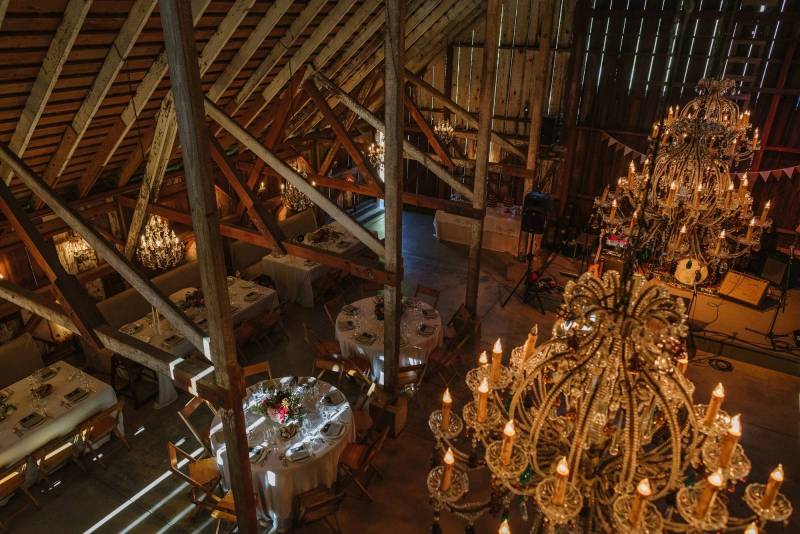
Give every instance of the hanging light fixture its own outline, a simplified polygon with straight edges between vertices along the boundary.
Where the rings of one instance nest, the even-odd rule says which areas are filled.
[[[367,152],[368,158],[372,166],[378,169],[382,169],[384,165],[385,148],[383,143],[379,143],[373,142],[368,147]]]
[[[651,140],[660,137],[658,154],[650,153],[642,169],[637,170],[632,161],[626,176],[619,178],[614,192],[607,188],[595,202],[606,235],[615,235],[624,239],[631,236],[638,224],[640,250],[648,251],[652,263],[669,270],[678,261],[693,262],[696,269],[703,267],[708,273],[719,274],[729,269],[733,260],[748,254],[759,245],[762,234],[771,224],[769,217],[770,202],[761,207],[760,215],[755,217],[746,172],[737,181],[731,174],[734,168],[748,165],[760,144],[758,129],[753,131],[749,121],[750,111],[741,112],[735,102],[726,96],[735,88],[732,80],[704,79],[698,83],[699,95],[681,108],[670,108],[660,133],[658,123],[653,126]],[[651,158],[654,158],[653,176],[649,177]]]
[[[314,202],[288,181],[284,180],[280,185],[282,202],[289,209],[295,212],[300,212],[308,209],[314,206]],[[289,166],[306,179],[308,174],[301,160],[298,158],[289,162]]]
[[[165,219],[157,215],[151,215],[142,233],[136,253],[138,261],[149,270],[160,271],[170,269],[182,261],[185,251],[184,243],[178,237]]]
[[[673,299],[665,287],[653,284],[636,274],[625,280],[612,270],[600,278],[588,273],[566,287],[561,313],[549,341],[538,346],[538,329],[532,330],[523,346],[512,349],[509,365],[503,365],[503,349],[498,339],[490,359],[484,352],[465,380],[474,397],[458,414],[447,391],[441,409],[432,413],[428,424],[436,440],[437,461],[442,453],[445,462],[431,470],[426,482],[434,508],[434,525],[443,509],[474,523],[482,514],[493,510],[508,518],[513,504],[518,506],[523,520],[529,520],[529,505],[543,522],[545,532],[602,532],[641,533],[718,531],[755,521],[762,526],[771,521],[786,521],[793,509],[779,489],[784,475],[779,465],[765,484],[747,484],[743,499],[752,512],[751,518],[732,518],[728,512],[729,490],[748,475],[751,464],[739,442],[743,426],[739,415],[731,417],[721,409],[725,393],[720,384],[705,405],[693,401],[695,387],[686,376],[686,312],[682,301]],[[489,472],[490,497],[485,500],[466,500],[474,483],[471,471],[484,469]]]
[[[445,145],[449,145],[453,141],[454,137],[454,127],[448,120],[443,118],[438,121],[434,126],[434,132]]]

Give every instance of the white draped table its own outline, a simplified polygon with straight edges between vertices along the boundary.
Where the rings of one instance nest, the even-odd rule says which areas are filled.
[[[339,458],[347,444],[356,439],[351,407],[343,394],[330,384],[313,378],[285,377],[278,379],[264,381],[248,388],[248,395],[244,403],[248,437],[251,453],[251,467],[258,497],[261,514],[270,518],[280,532],[291,528],[293,501],[294,496],[321,486],[331,487],[336,482]],[[305,409],[305,420],[297,434],[286,441],[278,435],[278,425],[254,410],[265,388],[285,389],[290,388],[301,388],[306,392]],[[223,476],[223,487],[230,488],[227,453],[224,442],[220,417],[216,416],[212,423],[211,434],[211,445]],[[286,453],[304,444],[312,453],[304,459],[291,461]],[[323,435],[326,424],[342,424],[343,428],[336,438]]]
[[[57,373],[53,377],[45,381],[53,386],[52,392],[41,400],[42,406],[41,410],[33,401],[30,389],[31,385],[27,377],[2,390],[8,397],[7,403],[15,405],[16,410],[8,414],[5,420],[0,421],[0,467],[17,462],[57,437],[64,436],[76,429],[79,424],[93,415],[113,405],[116,401],[116,394],[111,386],[87,374],[83,374],[73,366],[62,361],[48,366]],[[35,411],[47,413],[44,422],[33,428],[26,430],[19,427],[20,420]],[[81,400],[73,403],[67,402],[64,397],[78,387],[86,389],[88,384],[89,394]]]
[[[280,303],[276,291],[253,282],[234,277],[228,277],[228,292],[234,325],[255,317],[264,312],[278,307]],[[151,313],[142,318],[122,326],[119,330],[181,358],[188,356],[194,349],[194,345],[184,337],[165,319],[161,318],[158,329],[154,324],[154,319]],[[156,407],[164,407],[178,398],[170,376],[159,374],[159,393]],[[184,311],[198,326],[203,331],[207,330],[206,308],[190,307]],[[189,292],[197,290],[191,286],[174,292],[169,298],[173,301],[180,304]]]
[[[518,213],[519,206],[509,208],[504,206],[498,206],[491,208],[487,208],[484,223],[484,230],[482,246],[484,249],[509,253],[516,256],[518,251],[518,243],[521,226],[521,217]],[[472,219],[458,215],[437,210],[434,217],[435,234],[440,241],[446,241],[469,245]]]
[[[373,376],[383,385],[384,331],[384,322],[375,316],[376,297],[367,297],[354,302],[342,310],[337,317],[335,334],[344,357],[360,356],[369,358],[372,362]],[[422,361],[426,361],[429,354],[443,343],[443,332],[441,316],[435,309],[428,304],[416,298],[404,298],[405,310],[401,319],[401,342],[400,346],[401,356],[400,366],[412,365]],[[421,324],[435,329],[432,333],[426,335],[419,331]],[[371,342],[361,337],[365,333],[372,334],[375,339]],[[427,319],[425,313],[430,314]]]
[[[274,281],[279,293],[284,300],[297,303],[309,308],[313,308],[314,304],[313,283],[330,270],[327,266],[288,254],[282,255],[273,253],[262,258],[262,265],[264,273]],[[356,251],[361,247],[361,243],[338,222],[333,222],[305,235],[302,244],[328,252],[346,255]],[[341,236],[336,239],[327,239],[316,241],[325,235],[325,231],[333,231]]]

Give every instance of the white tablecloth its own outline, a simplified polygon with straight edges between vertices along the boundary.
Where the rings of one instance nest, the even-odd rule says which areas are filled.
[[[288,254],[281,256],[267,255],[262,260],[263,272],[274,280],[279,294],[284,300],[298,303],[311,309],[314,305],[313,282],[320,278],[329,270],[327,266]],[[326,251],[346,255],[360,249],[361,243],[337,221],[321,227],[331,229],[343,235],[338,241],[327,241],[315,243],[312,238],[313,232],[305,234],[303,244]]]
[[[487,208],[484,223],[484,232],[482,245],[484,249],[502,252],[507,252],[513,255],[517,254],[519,236],[521,225],[521,217],[515,214],[519,207],[513,212],[504,206],[498,206],[493,208]],[[469,245],[470,240],[471,224],[472,219],[438,210],[437,209],[434,219],[435,234],[439,240]]]
[[[349,315],[342,310],[337,317],[335,333],[344,357],[362,356],[372,360],[373,376],[383,385],[384,329],[384,322],[375,317],[375,297],[366,297],[350,304],[360,310],[354,315]],[[435,318],[427,319],[423,316],[423,310],[434,310],[428,303],[415,299],[406,299],[406,310],[401,319],[401,357],[400,366],[412,365],[427,360],[428,355],[443,342],[443,331],[441,317],[438,311]],[[356,339],[363,331],[377,336],[371,344],[361,343]],[[417,331],[421,323],[435,327],[435,332],[429,335],[422,335]],[[355,324],[352,329],[346,329],[347,320]]]
[[[324,381],[316,381],[312,378],[301,378],[300,382],[317,383],[316,393],[312,388],[308,402],[304,427],[292,438],[286,441],[279,438],[274,442],[278,447],[258,464],[258,450],[265,445],[265,430],[269,427],[277,428],[277,424],[250,409],[257,403],[259,387],[287,387],[292,378],[286,377],[260,383],[247,389],[249,394],[244,403],[249,445],[254,448],[251,466],[262,514],[271,518],[279,530],[287,530],[291,525],[293,500],[294,496],[323,485],[330,488],[336,481],[338,461],[346,445],[355,439],[355,427],[350,406],[346,399],[334,406],[324,402],[321,398],[338,390]],[[212,423],[211,445],[222,473],[224,487],[229,488],[229,474],[227,468],[227,457],[220,419],[218,415]],[[314,452],[309,458],[295,462],[283,459],[284,452],[302,443],[308,443]],[[319,432],[327,422],[342,422],[346,426],[338,437],[329,439],[322,437]]]
[[[261,286],[255,283],[228,276],[228,293],[231,306],[233,323],[237,324],[255,317],[268,310],[273,310],[279,306],[278,294],[275,290]],[[168,321],[162,318],[160,322],[160,334],[154,326],[152,313],[140,319],[122,326],[119,331],[128,333],[141,340],[151,344],[178,357],[186,357],[195,348],[190,342],[176,331]],[[178,397],[171,379],[166,375],[159,374],[159,393],[156,407],[166,406]],[[206,310],[202,308],[190,308],[184,312],[197,323],[201,330],[206,331]],[[196,289],[189,287],[177,291],[169,297],[174,302],[183,301],[187,293]],[[261,297],[254,300],[246,295],[256,292]],[[171,345],[165,342],[173,336],[178,336]]]
[[[76,368],[63,361],[52,365],[52,369],[58,369],[57,374],[46,382],[53,386],[53,391],[43,400],[47,418],[44,423],[30,430],[23,430],[20,436],[13,431],[20,420],[38,409],[33,402],[27,377],[3,390],[11,393],[7,403],[15,405],[17,409],[0,422],[0,467],[9,465],[22,459],[53,439],[66,435],[89,417],[116,403],[116,394],[111,386],[89,375],[84,375],[92,392],[82,400],[72,405],[62,404],[64,396],[78,387],[84,387],[82,380],[77,375]]]

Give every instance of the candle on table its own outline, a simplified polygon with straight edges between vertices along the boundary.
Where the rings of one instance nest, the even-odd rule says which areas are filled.
[[[516,434],[513,420],[509,420],[504,427],[501,454],[501,461],[503,465],[507,465],[510,461],[512,455],[514,442],[516,438]]]
[[[452,484],[452,473],[455,461],[454,455],[452,449],[449,447],[444,457],[444,467],[440,487],[440,491],[447,492],[450,488]]]
[[[728,430],[721,440],[720,448],[719,465],[721,468],[725,468],[729,466],[738,442],[741,437],[741,417],[738,413],[732,419]]]
[[[556,467],[556,480],[553,498],[553,503],[557,505],[563,504],[566,497],[567,481],[570,473],[566,457],[562,456],[559,460]]]
[[[615,217],[617,211],[618,205],[616,198],[612,200],[610,216],[609,215],[609,220],[613,220]]]
[[[768,200],[765,205],[761,212],[759,224],[764,227],[770,208],[771,208],[771,201]]]
[[[722,486],[723,482],[722,470],[718,469],[716,471],[707,477],[704,489],[699,498],[695,511],[695,515],[697,518],[701,518],[705,517],[717,493]]]
[[[442,397],[441,424],[441,430],[446,432],[449,428],[452,409],[452,400],[451,395],[447,387]]]
[[[652,494],[652,489],[648,479],[644,478],[639,483],[637,487],[628,517],[629,522],[633,525],[638,525],[641,520],[645,503]]]
[[[756,224],[756,220],[754,216],[748,225],[747,232],[746,231],[745,241],[749,243],[752,239],[753,235],[753,231]]]
[[[493,349],[492,357],[491,378],[492,382],[496,382],[500,378],[500,374],[502,365],[502,358],[503,354],[501,341],[499,337],[495,343]]]
[[[707,407],[703,424],[709,426],[715,422],[725,396],[725,391],[722,384],[718,383],[712,392],[711,398]]]
[[[719,256],[721,252],[721,248],[724,241],[725,241],[726,236],[726,232],[724,229],[720,232],[717,243],[715,247],[714,255]]]
[[[503,520],[499,528],[498,533],[499,534],[511,534],[510,528],[507,520]]]
[[[739,197],[739,207],[742,208],[744,207],[748,185],[747,173],[744,173],[741,180],[738,193]]]
[[[778,493],[784,478],[783,466],[779,464],[771,473],[766,485],[764,494],[760,502],[760,506],[765,509],[771,508]]]
[[[484,377],[481,382],[478,389],[478,400],[477,417],[477,421],[482,423],[486,420],[487,414],[488,400],[489,386],[486,377]]]

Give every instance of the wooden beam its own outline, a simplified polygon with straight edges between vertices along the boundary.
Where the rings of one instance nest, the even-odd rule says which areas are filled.
[[[446,169],[441,165],[433,160],[424,152],[405,139],[402,145],[406,154],[427,168],[435,175],[444,181],[460,194],[468,199],[472,199],[472,191],[458,180]],[[322,84],[337,95],[341,103],[352,110],[374,128],[379,131],[385,131],[385,125],[371,112],[356,102],[340,88],[320,73],[316,71],[315,76]]]
[[[66,7],[60,24],[50,44],[36,78],[31,88],[9,144],[9,148],[14,151],[17,155],[22,156],[26,149],[69,55],[82,26],[86,16],[92,4],[92,0],[70,0]],[[0,173],[5,184],[10,184],[12,179],[11,170],[5,166],[1,166]],[[8,5],[8,1],[4,1],[0,6],[0,25]]]
[[[385,61],[385,145],[384,168],[385,190],[385,240],[386,248],[385,263],[388,270],[397,273],[402,280],[403,265],[402,252],[402,214],[404,122],[403,104],[404,82],[405,28],[405,0],[397,0],[386,4],[386,29],[384,37]],[[393,395],[395,391],[400,357],[402,292],[399,284],[395,286],[385,286],[384,291],[385,306],[384,335],[384,388]]]
[[[501,0],[488,0],[484,38],[485,45],[481,70],[481,84],[479,98],[478,140],[476,150],[476,162],[473,203],[473,208],[481,211],[485,210],[486,190],[490,147],[492,136],[492,111],[495,94],[495,79],[497,60],[501,5]],[[472,220],[465,302],[466,307],[476,318],[480,277],[480,259],[482,244],[484,218]]]
[[[94,328],[105,322],[97,307],[88,297],[76,278],[65,270],[59,259],[54,246],[51,242],[44,239],[4,182],[0,181],[0,209],[26,246],[32,258],[47,277],[53,289],[65,306],[71,319],[88,342],[96,347],[101,347],[101,343],[94,332]]]
[[[358,239],[379,256],[383,256],[385,252],[383,245],[374,235],[364,228],[347,213],[313,187],[301,176],[262,144],[254,137],[206,97],[205,102],[206,111],[210,117],[231,134],[243,145],[261,159],[295,187],[307,196],[318,206],[335,220],[339,222]]]
[[[156,0],[136,0],[109,50],[88,94],[84,98],[51,158],[43,174],[44,180],[53,187],[57,185],[60,175],[65,169],[108,92],[156,5]],[[41,198],[35,201],[36,208],[41,207]]]
[[[463,120],[472,127],[478,127],[478,120],[469,112],[461,106],[454,102],[441,92],[411,72],[407,71],[407,79],[433,96],[458,117]],[[522,160],[526,160],[526,154],[500,134],[492,131],[491,136],[492,141],[498,143],[508,152]]]
[[[159,0],[164,38],[170,66],[170,74],[180,137],[190,206],[196,238],[198,263],[208,319],[210,340],[202,353],[214,362],[216,383],[225,393],[225,407],[220,411],[227,452],[227,465],[234,497],[238,526],[241,531],[250,534],[258,533],[256,502],[249,457],[246,424],[243,407],[245,384],[236,354],[236,343],[225,275],[221,238],[219,234],[219,221],[213,187],[213,178],[209,140],[203,107],[203,95],[190,9],[187,1]]]
[[[0,0],[0,28],[2,27],[2,23],[4,20],[10,1],[11,0]]]
[[[338,140],[350,155],[361,173],[372,185],[382,189],[371,168],[365,160],[359,149],[355,145],[336,115],[328,105],[325,99],[311,80],[306,80],[303,84],[303,88],[306,94],[312,99],[331,127],[336,135]]]
[[[124,251],[126,257],[131,258],[139,241],[139,237],[147,221],[146,205],[157,198],[165,172],[171,158],[177,133],[174,96],[171,90],[163,99],[160,108],[154,136],[139,196],[139,202],[131,218],[127,239]],[[237,0],[220,23],[215,33],[204,46],[199,59],[200,76],[203,76],[236,30],[253,4],[255,0]]]
[[[222,397],[218,388],[213,381],[213,368],[194,359],[177,358],[171,354],[131,336],[122,333],[105,324],[94,329],[94,333],[105,348],[157,372],[171,377],[176,386],[190,393],[218,403]],[[63,310],[45,296],[21,287],[7,280],[0,279],[0,297],[12,304],[26,310],[76,334],[81,334],[80,330]]]
[[[121,255],[71,208],[42,179],[34,174],[27,165],[4,145],[0,144],[0,159],[10,166],[15,174],[34,194],[44,201],[53,211],[58,216],[87,241],[97,254],[107,262],[154,307],[161,312],[177,331],[196,347],[201,349],[203,336],[196,326],[175,304],[162,294],[158,288],[129,261]]]
[[[403,102],[411,117],[418,126],[425,137],[443,164],[451,170],[454,168],[454,164],[449,155],[442,145],[426,120],[408,95],[404,93],[403,98]]]
[[[152,63],[137,87],[133,96],[123,111],[116,119],[104,137],[102,143],[95,153],[79,184],[79,193],[81,197],[87,196],[101,175],[104,169],[122,142],[167,72],[167,63],[166,52],[162,51]],[[126,165],[121,169],[118,181],[118,186],[125,186],[138,167],[145,155],[144,151],[149,150],[152,139],[152,130],[149,130],[150,135],[145,134],[140,141],[141,150],[134,150]],[[192,0],[193,21],[197,24],[210,3],[210,0]]]
[[[528,173],[524,181],[523,195],[533,190],[539,153],[540,136],[542,121],[543,106],[548,85],[549,77],[551,70],[550,56],[551,42],[552,16],[555,0],[545,0],[539,3],[539,32],[538,41],[540,46],[535,56],[533,66],[533,77],[528,98],[530,105],[530,114],[531,118],[526,166]]]

